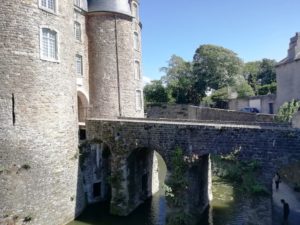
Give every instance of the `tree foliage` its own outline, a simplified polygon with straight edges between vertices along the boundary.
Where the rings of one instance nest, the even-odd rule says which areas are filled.
[[[197,49],[193,58],[193,71],[196,78],[196,87],[200,93],[204,92],[208,89],[212,89],[216,90],[222,88],[226,86],[230,86],[234,85],[236,80],[235,78],[242,73],[243,62],[233,51],[226,49],[222,47],[211,45],[202,45]]]
[[[255,94],[253,88],[246,82],[244,82],[236,86],[236,90],[238,97],[242,98],[247,97],[254,96]]]
[[[262,61],[258,61],[250,62],[246,63],[244,67],[243,74],[248,83],[253,89],[256,95],[265,95],[271,93],[276,93],[276,74],[275,70],[276,60],[264,59]]]
[[[276,61],[274,60],[267,59],[263,59],[261,63],[260,64],[260,69],[259,73],[257,77],[259,80],[261,85],[272,84],[270,83],[276,82],[276,74],[275,69]]]
[[[300,106],[300,101],[297,101],[293,99],[289,102],[286,102],[280,107],[276,116],[276,120],[279,122],[291,122],[293,115],[299,110]]]
[[[147,84],[144,88],[144,94],[145,102],[148,103],[162,103],[169,102],[169,99],[167,89],[163,86],[162,81],[158,80],[154,80],[150,82],[152,83],[151,84]]]
[[[276,93],[276,78],[275,67],[276,61],[268,59],[264,59],[259,61],[248,62],[244,64],[237,54],[230,50],[219,46],[209,45],[201,45],[195,52],[192,63],[176,55],[172,55],[166,67],[160,68],[165,75],[158,81],[153,81],[150,85],[146,85],[144,92],[146,102],[174,102],[178,104],[192,104],[197,105],[205,103],[207,105],[220,108],[226,108],[228,104],[229,99],[236,97],[247,97],[257,95],[265,95],[271,93]],[[212,96],[207,96],[208,92],[212,92]]]
[[[199,104],[200,97],[193,87],[194,87],[194,76],[192,71],[192,67],[191,63],[186,61],[182,58],[173,54],[168,62],[168,67],[164,67],[160,69],[166,74],[162,78],[163,83],[166,85],[171,96],[174,101],[179,104],[187,104],[191,103],[195,104]]]

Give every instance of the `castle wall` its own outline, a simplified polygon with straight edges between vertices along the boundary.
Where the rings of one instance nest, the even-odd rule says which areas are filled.
[[[86,25],[86,11],[85,13],[82,9],[76,8],[75,7],[74,14],[74,23],[76,22],[80,24],[81,30],[81,40],[75,40],[74,45],[75,54],[78,55],[82,56],[82,75],[75,73],[77,86],[77,90],[81,93],[88,102],[89,100],[89,71],[88,50],[88,39]],[[88,105],[83,106],[88,108]],[[84,109],[85,112],[88,109]],[[75,55],[74,57],[74,62],[75,60]]]
[[[132,18],[116,14],[106,13],[94,13],[88,15],[87,24],[88,28],[89,44],[90,79],[91,117],[98,118],[115,118],[119,116],[132,117],[143,117],[143,103],[141,108],[137,110],[136,95],[137,90],[142,91],[142,78],[136,79],[134,64],[135,59],[141,60],[140,45],[136,51],[134,48],[134,36]]]
[[[81,195],[81,187],[77,183],[78,178],[77,135],[77,101],[75,77],[73,19],[73,0],[58,1],[58,12],[53,14],[40,9],[36,0],[11,0],[1,2],[0,21],[0,53],[1,57],[0,70],[0,188],[0,224],[13,224],[11,223],[21,224],[26,221],[33,225],[51,225],[64,224],[74,218],[75,214],[80,212],[84,205],[84,201]],[[56,63],[40,59],[40,26],[46,26],[57,31],[59,56]]]

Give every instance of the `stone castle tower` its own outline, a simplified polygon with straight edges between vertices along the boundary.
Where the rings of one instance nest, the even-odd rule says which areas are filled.
[[[21,225],[25,220],[35,225],[51,225],[64,224],[73,219],[85,206],[84,198],[78,166],[78,123],[83,128],[86,117],[101,118],[134,117],[143,117],[141,62],[141,27],[138,14],[139,0],[11,0],[1,2],[0,21],[0,169],[0,224],[16,223]]]

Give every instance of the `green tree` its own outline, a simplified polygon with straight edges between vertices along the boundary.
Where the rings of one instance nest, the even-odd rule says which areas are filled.
[[[168,96],[167,88],[164,87],[162,81],[160,80],[155,80],[151,81],[151,84],[147,84],[144,88],[144,94],[145,102],[148,103],[162,103],[167,102],[170,100]]]
[[[193,72],[195,76],[196,81],[195,83],[197,92],[203,94],[209,89],[217,90],[224,87],[229,86],[234,86],[236,79],[236,77],[242,74],[243,63],[241,59],[232,51],[222,47],[211,45],[201,45],[196,51],[193,58]]]
[[[258,86],[258,90],[257,91],[258,95],[261,95],[272,94],[276,93],[277,88],[277,84],[278,83],[274,82],[273,83],[260,86]]]
[[[248,83],[253,89],[256,95],[265,95],[271,93],[276,93],[276,73],[275,68],[276,62],[275,60],[267,59],[263,59],[262,61],[258,61],[250,62],[246,63],[243,70],[243,74]]]
[[[300,101],[297,101],[293,99],[290,102],[286,102],[280,107],[278,112],[276,116],[276,120],[279,122],[291,122],[291,120],[293,116],[299,109],[300,105]]]
[[[160,70],[160,71],[165,73],[165,75],[160,79],[167,85],[175,85],[179,82],[180,78],[190,78],[192,75],[192,68],[191,63],[186,61],[182,58],[176,55],[172,55],[169,61],[168,62],[168,66],[166,67],[162,67]]]
[[[236,86],[236,91],[238,95],[239,99],[240,98],[246,97],[253,96],[255,95],[254,91],[250,85],[246,82],[246,81]]]
[[[200,100],[200,97],[194,88],[194,77],[192,71],[192,67],[191,63],[186,61],[180,57],[173,54],[168,62],[168,66],[161,68],[161,71],[165,73],[161,80],[167,87],[169,93],[174,101],[178,104],[199,104]]]
[[[276,61],[274,60],[267,59],[263,59],[261,63],[260,64],[260,68],[259,72],[257,76],[257,78],[260,82],[261,85],[272,84],[270,83],[276,82],[276,73],[275,69]]]
[[[248,83],[252,88],[255,93],[257,93],[258,84],[257,79],[258,74],[260,70],[260,66],[261,62],[259,61],[255,61],[253,62],[249,62],[245,63],[243,70],[243,75],[245,79],[246,79]]]

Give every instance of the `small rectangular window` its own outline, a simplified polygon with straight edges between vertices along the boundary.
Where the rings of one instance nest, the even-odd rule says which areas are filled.
[[[142,91],[140,90],[136,90],[136,110],[142,110],[142,104],[143,106],[142,97]]]
[[[274,114],[274,104],[273,103],[269,103],[269,114]]]
[[[94,183],[93,186],[93,196],[94,198],[102,196],[101,195],[101,182],[97,183]]]
[[[82,60],[82,56],[80,55],[76,55],[76,71],[77,75],[78,75],[82,76],[83,74],[83,69]]]
[[[42,41],[41,46],[42,58],[47,59],[53,60],[57,60],[58,59],[57,52],[57,33],[54,31],[47,28],[42,28],[42,32],[41,37],[42,35],[41,43]]]
[[[56,11],[56,0],[40,0],[40,3],[41,7],[54,12]]]
[[[134,64],[135,74],[135,79],[140,80],[140,65],[139,61],[135,60]]]
[[[80,0],[74,0],[74,5],[77,5],[75,6],[80,7],[81,5],[81,4]]]
[[[137,32],[134,32],[134,49],[139,50],[139,36]]]
[[[132,8],[132,12],[133,18],[134,16],[137,20],[138,19],[138,15],[139,17],[138,12],[138,7],[136,3],[133,3]]]
[[[78,22],[74,22],[74,33],[76,40],[81,41],[81,24]]]

